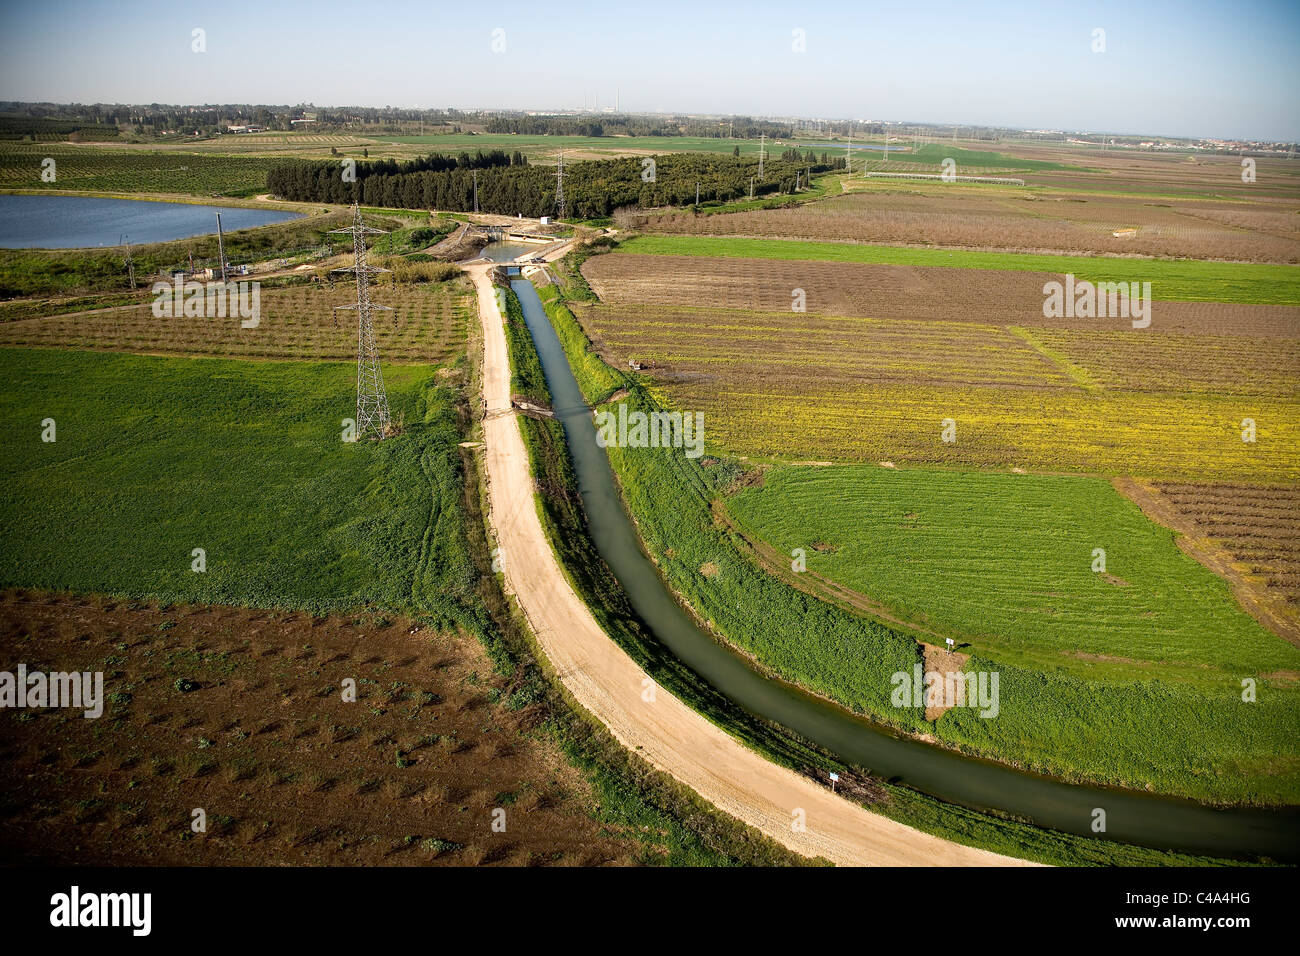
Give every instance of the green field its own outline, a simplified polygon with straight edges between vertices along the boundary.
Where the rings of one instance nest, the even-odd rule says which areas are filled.
[[[939,167],[945,159],[952,158],[957,165],[959,174],[962,167],[999,168],[1010,170],[1065,170],[1079,168],[1051,161],[1021,159],[998,152],[966,149],[943,143],[926,143],[914,152],[905,154],[902,158],[909,162],[932,164]]]
[[[283,159],[222,156],[209,153],[149,152],[140,149],[79,147],[55,144],[0,144],[0,189],[46,189],[136,193],[169,193],[208,196],[250,196],[265,191],[267,169]],[[45,158],[54,159],[55,182],[47,182],[41,177]]]
[[[39,350],[1,350],[0,365],[8,384],[0,401],[0,421],[9,436],[0,454],[0,586],[113,593],[172,602],[201,602],[332,610],[369,606],[431,614],[444,621],[462,621],[475,579],[465,550],[455,395],[428,366],[388,367],[385,373],[394,420],[406,420],[405,434],[381,444],[342,442],[340,420],[355,416],[354,367],[348,363],[258,363]],[[56,421],[56,442],[42,442],[40,423],[48,417]],[[207,571],[190,569],[192,549],[205,548]]]
[[[1081,168],[1052,161],[1021,159],[997,152],[965,149],[952,144],[928,143],[915,150],[911,144],[906,141],[892,145],[889,153],[890,159],[886,161],[882,150],[853,145],[854,170],[858,170],[864,161],[886,172],[895,161],[902,163],[929,165],[940,171],[944,159],[952,159],[957,165],[959,175],[963,169],[1019,171],[1032,170],[1048,170],[1061,171]],[[802,149],[812,148],[819,153],[824,149],[839,155],[844,155],[845,143],[826,145],[827,140],[815,138],[795,143]],[[904,147],[906,151],[898,152],[898,146]]]
[[[835,262],[889,265],[1067,273],[1092,281],[1150,281],[1153,299],[1171,301],[1203,301],[1300,306],[1300,266],[1184,260],[1045,255],[900,247],[847,243],[715,237],[644,235],[620,243],[615,251],[644,254]]]
[[[972,645],[971,651],[1004,663],[1046,671],[1063,670],[1085,678],[1178,680],[1210,689],[1240,676],[1300,669],[1300,651],[1267,631],[1239,608],[1223,580],[1180,551],[1172,533],[1152,522],[1102,479],[844,466],[781,468],[767,473],[761,486],[746,489],[729,500],[728,508],[744,527],[785,552],[804,547],[808,569],[877,600],[908,621]],[[1093,572],[1094,548],[1105,550],[1105,572]]]

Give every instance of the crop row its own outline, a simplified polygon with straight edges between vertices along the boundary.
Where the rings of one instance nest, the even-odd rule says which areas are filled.
[[[349,301],[345,292],[302,287],[264,290],[260,296],[260,313],[256,327],[243,328],[239,317],[155,317],[152,302],[113,309],[0,323],[0,345],[75,348],[185,355],[310,359],[348,359],[356,356],[356,312],[333,310]],[[393,311],[375,313],[376,341],[382,360],[438,364],[447,361],[464,347],[465,324],[472,304],[464,287],[418,286],[384,288],[375,301],[393,305]]]
[[[241,196],[250,195],[265,189],[267,171],[277,161],[273,159],[219,156],[204,153],[150,152],[70,148],[66,146],[0,146],[0,187],[12,189],[51,189],[133,193],[138,192]],[[42,174],[52,169],[54,179]],[[52,167],[44,162],[48,159],[55,161]]]

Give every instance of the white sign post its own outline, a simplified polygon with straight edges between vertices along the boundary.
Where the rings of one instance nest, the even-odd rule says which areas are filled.
[[[830,771],[829,776],[832,786],[832,791],[835,792],[836,784],[840,778],[838,774]]]
[[[949,652],[952,652],[955,646],[954,639],[950,638],[946,638],[945,640]]]

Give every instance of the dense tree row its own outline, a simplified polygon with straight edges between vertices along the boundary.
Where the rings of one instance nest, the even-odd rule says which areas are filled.
[[[391,161],[357,164],[355,182],[345,178],[345,168],[337,162],[294,161],[277,165],[268,172],[267,189],[276,196],[295,201],[347,203],[357,201],[370,206],[470,211],[474,203],[474,169],[478,169],[478,204],[481,212],[536,217],[556,213],[556,180],[554,168],[496,162],[492,165],[443,167],[449,157],[431,157],[402,165]],[[827,161],[772,159],[767,162],[762,180],[757,177],[757,160],[701,153],[656,156],[653,167],[640,158],[579,162],[564,166],[564,187],[569,217],[581,219],[605,217],[618,208],[693,204],[698,193],[701,202],[734,200],[747,195],[752,185],[755,196],[793,192],[798,175],[841,167],[843,159]]]

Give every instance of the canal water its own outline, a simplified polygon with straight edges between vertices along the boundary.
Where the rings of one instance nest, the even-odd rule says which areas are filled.
[[[511,282],[536,345],[558,419],[562,422],[594,544],[620,583],[638,615],[665,647],[722,694],[744,709],[782,725],[879,777],[971,809],[1004,811],[1044,827],[1089,837],[1224,857],[1267,856],[1279,861],[1300,862],[1300,808],[1274,811],[1248,808],[1219,810],[1176,799],[1066,783],[1026,773],[899,736],[782,681],[763,676],[700,629],[669,593],[625,512],[606,452],[597,445],[595,424],[532,282],[516,277]],[[1106,810],[1105,835],[1091,832],[1095,807]],[[499,262],[514,258],[492,249]]]
[[[216,233],[216,213],[221,213],[223,231],[228,232],[300,218],[301,214],[277,210],[76,196],[52,196],[0,195],[0,248],[64,248],[115,247],[122,244],[124,235],[134,246]]]

